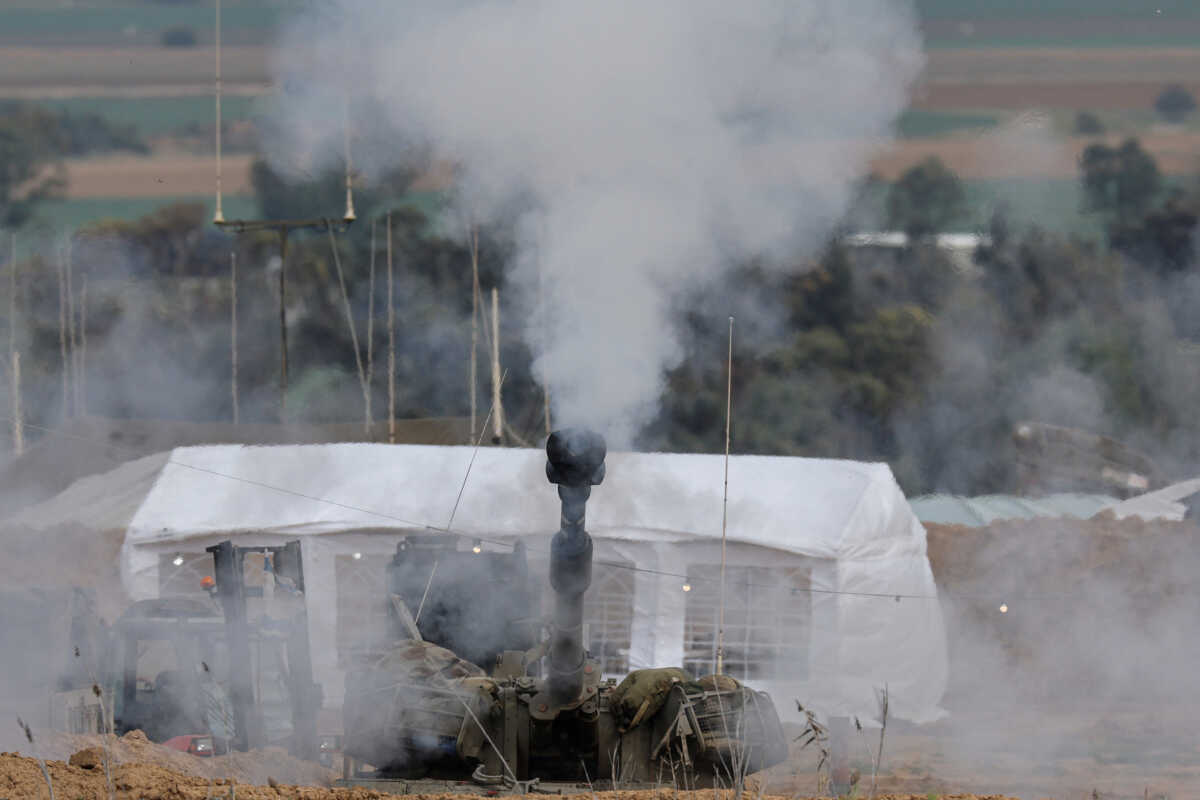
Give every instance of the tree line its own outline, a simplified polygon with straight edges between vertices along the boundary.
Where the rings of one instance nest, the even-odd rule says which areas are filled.
[[[1070,425],[1125,438],[1182,471],[1195,463],[1200,436],[1189,403],[1200,376],[1194,343],[1200,332],[1192,307],[1200,298],[1196,261],[1197,193],[1163,178],[1152,157],[1133,139],[1118,146],[1093,144],[1080,162],[1079,202],[1104,222],[1101,242],[1017,223],[999,206],[967,266],[937,245],[935,234],[960,224],[966,203],[961,181],[936,158],[916,166],[889,187],[883,223],[910,235],[904,248],[851,248],[835,235],[821,253],[781,265],[755,261],[734,265],[718,282],[690,287],[677,298],[676,318],[687,357],[666,376],[661,408],[639,437],[641,447],[716,452],[723,447],[727,298],[738,297],[739,336],[735,340],[733,383],[733,451],[888,461],[907,491],[993,492],[1014,488],[1013,425],[1023,418]],[[39,245],[38,255],[17,265],[18,343],[24,353],[28,421],[51,426],[61,421],[58,263],[68,256],[90,285],[87,318],[89,411],[116,416],[209,420],[229,420],[230,253],[239,263],[241,419],[272,421],[277,410],[277,239],[269,233],[231,235],[212,226],[202,205],[167,206],[141,220],[101,222]],[[386,309],[385,225],[390,216],[396,284],[398,410],[404,416],[465,416],[473,271],[465,231],[446,227],[408,201],[414,170],[395,170],[356,194],[360,221],[331,242],[327,234],[295,235],[288,255],[290,337],[294,372],[287,406],[299,421],[361,420],[363,402],[331,248],[339,248],[363,351],[366,315]],[[296,183],[258,162],[252,181],[264,217],[308,217],[339,208],[344,187],[335,173]],[[522,321],[509,314],[501,323],[506,412],[514,429],[535,440],[541,427],[541,391],[531,375],[531,353],[521,339]],[[504,291],[515,248],[512,226],[498,223],[479,231],[481,284]],[[0,210],[15,222],[37,198],[0,196]],[[383,354],[387,330],[377,322],[370,346]],[[375,379],[374,408],[383,408],[386,385]],[[486,411],[486,373],[481,370],[480,403]]]

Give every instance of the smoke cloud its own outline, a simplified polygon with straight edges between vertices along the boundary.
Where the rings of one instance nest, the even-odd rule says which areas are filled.
[[[558,424],[583,423],[602,428],[616,446],[627,445],[657,407],[664,371],[678,363],[683,348],[669,321],[669,300],[694,282],[713,279],[738,260],[794,258],[818,248],[850,200],[852,185],[906,103],[907,90],[923,63],[914,14],[908,2],[868,0],[851,4],[814,0],[661,0],[652,3],[614,2],[329,0],[286,31],[274,65],[284,91],[268,137],[273,165],[294,174],[342,162],[344,118],[353,119],[353,163],[367,176],[415,157],[453,162],[458,168],[452,233],[464,235],[468,224],[517,217],[518,251],[512,281],[518,295],[501,301],[523,316],[537,376],[548,386]]]

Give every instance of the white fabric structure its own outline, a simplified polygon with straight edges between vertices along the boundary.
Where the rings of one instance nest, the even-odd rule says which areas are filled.
[[[545,455],[541,450],[360,444],[265,447],[215,446],[179,448],[80,482],[54,500],[24,512],[13,522],[30,527],[89,517],[93,500],[106,503],[105,528],[125,524],[121,579],[134,600],[155,596],[174,553],[203,554],[204,547],[231,536],[239,546],[263,546],[301,538],[315,672],[331,705],[340,703],[343,678],[338,661],[339,572],[351,557],[361,564],[386,562],[401,535],[417,532],[459,535],[466,550],[477,536],[489,550],[521,538],[527,542],[531,572],[544,582],[548,538],[558,527],[559,500],[545,477]],[[946,644],[939,601],[926,553],[925,533],[885,464],[779,457],[733,456],[729,465],[726,665],[740,648],[746,660],[767,649],[778,662],[747,681],[771,691],[783,716],[794,716],[796,699],[824,714],[875,716],[875,689],[889,686],[892,715],[917,721],[936,718],[947,675]],[[689,658],[703,662],[712,641],[702,615],[715,606],[721,534],[723,463],[721,456],[656,453],[609,453],[605,482],[594,489],[586,511],[598,562],[615,562],[611,572],[633,590],[626,647],[628,668],[677,665]],[[778,619],[784,641],[772,641],[760,629],[765,619]]]

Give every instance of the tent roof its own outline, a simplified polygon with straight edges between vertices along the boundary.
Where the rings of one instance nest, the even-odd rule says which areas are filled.
[[[388,437],[386,420],[365,433],[361,423],[305,424],[239,424],[152,420],[127,420],[87,416],[73,419],[65,427],[39,439],[21,456],[5,460],[0,456],[0,508],[22,508],[49,499],[83,477],[109,471],[128,460],[168,451],[173,447],[234,443],[260,445],[285,444],[308,444],[351,441],[385,441]],[[395,420],[396,441],[414,444],[451,444],[469,440],[469,420],[465,418],[420,418]]]
[[[23,512],[13,521],[25,527],[47,527],[69,517],[127,526],[127,543],[168,542],[251,530],[288,535],[313,535],[361,529],[448,528],[467,535],[513,536],[551,532],[558,527],[559,499],[544,477],[545,454],[539,450],[352,443],[258,447],[234,445],[187,447],[134,461],[106,474],[85,479],[51,501]],[[897,539],[910,543],[909,554],[924,553],[924,536],[886,464],[765,456],[732,456],[729,468],[729,538],[821,558],[894,554]],[[588,509],[588,527],[596,536],[616,538],[719,538],[721,532],[723,460],[719,455],[610,452],[605,484],[595,488]]]

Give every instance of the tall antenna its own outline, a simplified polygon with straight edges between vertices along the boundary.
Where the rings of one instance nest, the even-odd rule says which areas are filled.
[[[470,414],[470,440],[474,442],[477,428],[477,357],[480,309],[480,288],[478,266],[478,237],[477,230],[472,223],[470,231],[470,247],[472,270],[472,307],[471,330],[471,344],[469,366],[469,392]]]
[[[8,353],[9,357],[10,375],[12,428],[11,432],[13,451],[17,457],[24,453],[24,442],[21,403],[21,379],[20,356],[16,344],[17,280],[16,238],[15,231],[10,237],[9,284],[10,293],[9,300],[9,344]]]
[[[218,225],[224,222],[222,203],[222,117],[221,108],[222,90],[221,67],[221,0],[216,0],[215,41],[215,105],[216,127],[215,137],[216,157],[216,198],[213,222]]]
[[[88,304],[88,273],[83,271],[79,305],[79,343],[77,381],[78,405],[78,414],[87,416],[87,344]]]
[[[723,674],[724,653],[723,646],[724,635],[725,601],[726,545],[729,457],[730,443],[732,364],[732,343],[734,316],[729,316],[729,327],[727,363],[727,398],[724,461],[724,481],[721,550],[720,583],[719,613],[716,658],[716,675]]]
[[[231,306],[231,384],[232,418],[235,425],[240,423],[238,384],[238,321],[237,298],[238,290],[237,255],[235,250],[231,250],[230,254]]]
[[[222,127],[221,106],[222,90],[221,67],[221,0],[216,0],[215,32],[214,39],[215,44],[216,178],[216,202],[213,221],[220,228],[238,233],[250,231],[272,231],[278,234],[280,271],[278,276],[280,361],[279,372],[279,422],[285,424],[287,420],[288,364],[288,323],[286,303],[288,238],[291,231],[310,230],[321,232],[346,229],[356,219],[353,206],[349,154],[348,106],[345,112],[347,119],[345,138],[347,204],[341,221],[326,217],[302,219],[242,219],[226,220],[223,215],[222,194]]]
[[[344,222],[349,223],[354,221],[356,217],[353,201],[352,176],[351,143],[349,105],[349,97],[344,100],[343,108],[344,116],[344,149],[346,204],[343,218]]]
[[[10,361],[12,355],[16,350],[17,270],[16,245],[16,233],[12,232],[10,236],[9,281],[9,325],[8,338]]]
[[[492,385],[493,389],[492,404],[493,443],[497,444],[501,443],[503,432],[503,407],[501,401],[501,387],[503,380],[500,365],[499,338],[500,331],[499,322],[498,288],[492,287],[491,293],[492,351],[491,355],[492,367]]]
[[[65,421],[71,417],[70,399],[71,393],[67,340],[66,274],[64,246],[60,244],[57,261],[59,328],[59,337],[61,366],[62,416]]]
[[[393,256],[392,215],[389,211],[386,218],[387,272],[387,288],[388,306],[387,313],[388,335],[388,442],[394,444],[396,440],[395,409],[396,361],[395,344],[395,313],[393,279]]]

